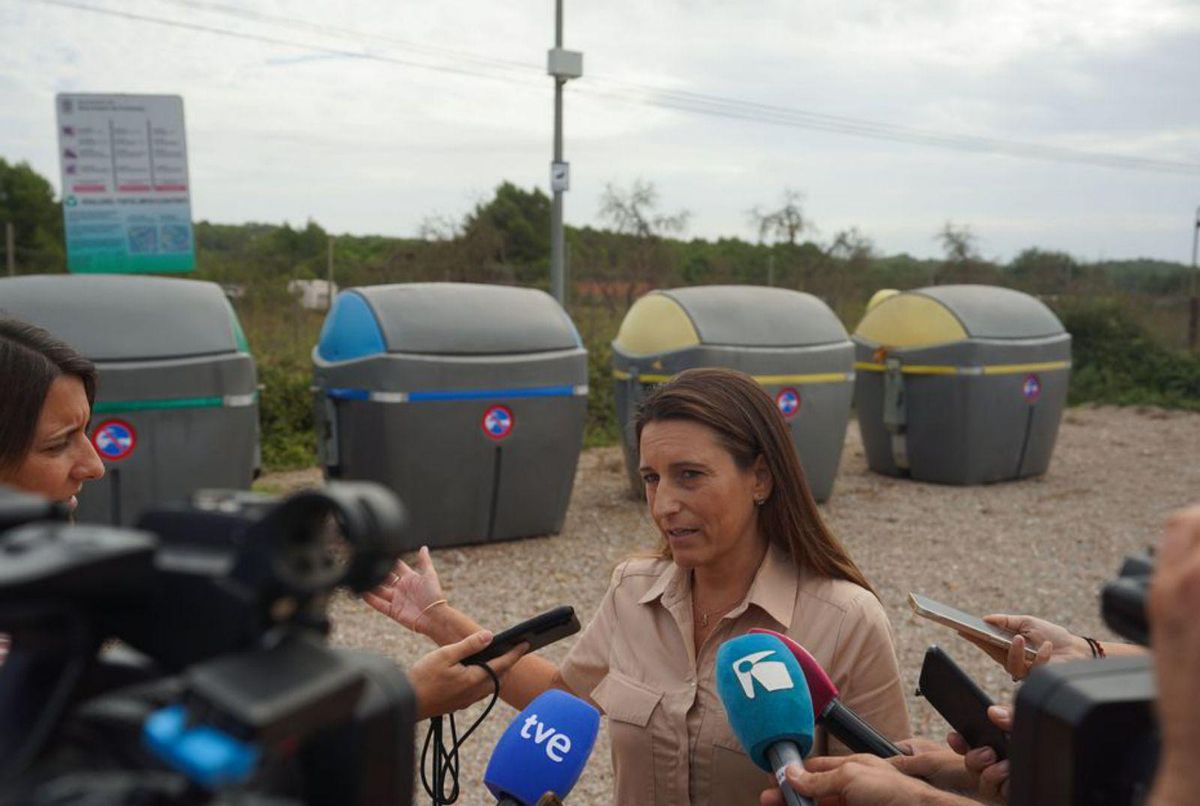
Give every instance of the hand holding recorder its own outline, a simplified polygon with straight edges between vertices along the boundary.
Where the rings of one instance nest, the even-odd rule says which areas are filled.
[[[916,614],[954,629],[963,638],[981,649],[1007,670],[1014,680],[1025,679],[1033,668],[1045,664],[1089,659],[1108,656],[1144,654],[1145,650],[1139,646],[1117,642],[1100,642],[1095,639],[1077,636],[1057,624],[1029,615],[990,614],[980,618],[915,593],[909,593],[910,605]]]

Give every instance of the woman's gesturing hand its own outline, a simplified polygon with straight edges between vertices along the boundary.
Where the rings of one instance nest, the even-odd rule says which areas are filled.
[[[364,594],[365,601],[375,609],[412,631],[421,632],[421,623],[431,607],[446,601],[427,546],[421,547],[413,567],[402,560],[398,560],[385,582],[378,587]]]

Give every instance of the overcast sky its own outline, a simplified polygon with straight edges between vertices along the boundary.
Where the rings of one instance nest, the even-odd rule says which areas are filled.
[[[572,188],[565,198],[568,223],[596,225],[603,186],[644,179],[657,185],[663,212],[691,211],[688,236],[755,236],[746,211],[777,202],[786,186],[801,190],[819,242],[856,226],[885,253],[937,254],[935,234],[947,220],[971,227],[985,256],[1007,260],[1025,246],[1064,250],[1082,259],[1149,257],[1189,262],[1194,214],[1200,202],[1200,4],[1195,0],[1057,0],[776,1],[566,0],[565,47],[583,51],[585,75],[566,91],[566,157],[572,166]],[[315,220],[335,232],[412,236],[430,214],[460,216],[503,180],[547,189],[552,129],[552,82],[545,74],[545,53],[554,38],[552,0],[276,2],[241,0],[0,0],[0,158],[29,162],[58,186],[53,97],[56,92],[179,93],[185,101],[194,218],[229,223]],[[897,131],[916,129],[943,137],[976,136],[1002,142],[1177,164],[1164,170],[1128,169],[1014,156],[894,140]],[[846,129],[881,123],[888,140],[744,118],[852,118]],[[718,104],[677,92],[722,98],[723,117],[670,107]],[[737,107],[731,118],[727,100],[786,108]]]

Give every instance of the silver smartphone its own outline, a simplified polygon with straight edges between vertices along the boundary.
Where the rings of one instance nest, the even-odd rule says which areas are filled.
[[[991,644],[1007,649],[1011,646],[1014,634],[994,626],[975,616],[915,593],[909,592],[909,603],[916,614],[962,633],[966,633]],[[1037,657],[1037,650],[1027,644],[1025,648],[1026,659],[1032,661]]]

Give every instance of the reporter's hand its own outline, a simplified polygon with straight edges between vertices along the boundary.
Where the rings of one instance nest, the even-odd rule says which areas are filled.
[[[462,640],[434,650],[423,657],[409,668],[407,676],[416,696],[419,720],[461,709],[492,693],[493,682],[484,669],[474,665],[466,666],[459,662],[484,648],[494,639],[491,631],[483,630]],[[524,653],[529,645],[522,644],[488,663],[497,676],[502,678]]]
[[[428,620],[429,614],[427,609],[444,597],[437,573],[427,547],[421,547],[413,567],[399,559],[383,584],[364,594],[364,600],[372,607],[413,632],[421,632],[422,624]]]
[[[821,806],[912,806],[917,803],[932,806],[968,806],[972,801],[939,791],[926,782],[906,776],[887,761],[874,756],[861,754],[841,757],[815,757],[805,761],[805,770],[795,763],[786,767],[786,781],[797,793],[812,798]],[[783,806],[783,796],[777,787],[762,792],[760,803],[764,806]]]
[[[895,743],[908,755],[890,757],[885,760],[906,775],[923,779],[941,790],[974,792],[978,786],[978,774],[967,768],[962,755],[944,744],[917,737]]]
[[[985,622],[1017,635],[1008,649],[991,644],[968,634],[960,633],[961,637],[976,645],[1007,670],[1014,680],[1024,679],[1033,668],[1044,663],[1088,659],[1092,657],[1091,649],[1086,641],[1054,623],[1028,615],[991,614],[984,617]],[[1026,646],[1036,647],[1038,657],[1030,662],[1025,656]]]
[[[979,796],[990,802],[1003,804],[1007,802],[1009,785],[1010,765],[1008,760],[998,761],[995,751],[989,747],[971,748],[960,734],[953,732],[947,736],[948,745],[956,752],[962,755],[965,767],[975,779],[975,789]],[[993,705],[988,708],[987,714],[991,722],[1006,733],[1011,733],[1013,721],[1011,708]]]

